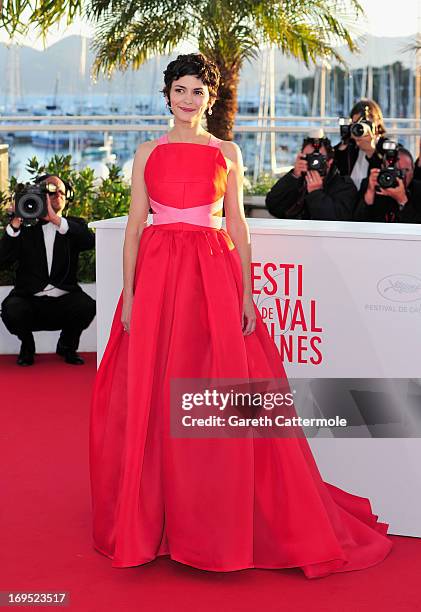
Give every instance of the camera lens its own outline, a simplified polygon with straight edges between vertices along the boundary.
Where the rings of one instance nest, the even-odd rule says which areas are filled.
[[[392,170],[387,170],[387,169],[381,171],[378,176],[378,184],[381,188],[386,189],[391,187],[394,186],[395,182],[395,172]]]
[[[359,123],[357,123],[351,126],[351,134],[357,137],[362,137],[364,134],[364,128],[363,124]]]
[[[38,217],[42,214],[44,207],[43,201],[37,194],[29,193],[22,196],[19,201],[18,206],[18,211],[19,216],[29,219],[34,219]]]
[[[320,175],[324,176],[327,170],[327,166],[326,157],[316,151],[315,153],[307,154],[305,158],[307,162],[309,171],[317,171]]]

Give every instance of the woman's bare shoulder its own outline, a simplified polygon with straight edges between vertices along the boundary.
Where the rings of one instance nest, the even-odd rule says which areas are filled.
[[[243,161],[240,147],[235,143],[231,141],[224,141],[224,139],[221,143],[220,149],[227,163],[228,171],[232,169],[237,169],[241,174],[243,171]]]
[[[136,160],[145,162],[149,156],[155,148],[159,143],[159,138],[154,140],[146,141],[139,144],[137,148],[135,156]]]
[[[221,150],[225,157],[229,158],[232,162],[236,163],[240,162],[242,158],[241,151],[240,147],[232,141],[221,140]]]

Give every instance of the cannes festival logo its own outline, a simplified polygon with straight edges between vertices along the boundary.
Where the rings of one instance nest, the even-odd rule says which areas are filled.
[[[411,302],[421,300],[421,279],[412,275],[404,274],[394,274],[383,278],[378,282],[377,287],[378,293],[384,298],[390,301],[397,302]]]

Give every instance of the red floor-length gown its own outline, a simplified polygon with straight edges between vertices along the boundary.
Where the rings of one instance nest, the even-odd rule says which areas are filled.
[[[138,253],[130,334],[124,332],[121,322],[122,294],[115,312],[109,340],[96,376],[91,403],[90,456],[94,547],[112,560],[113,568],[141,565],[163,555],[197,568],[221,572],[252,568],[301,568],[308,578],[369,567],[382,561],[391,550],[386,524],[378,522],[367,499],[348,493],[322,480],[306,439],[292,438],[189,439],[175,438],[169,434],[168,389],[170,378],[285,378],[282,360],[256,308],[257,320],[255,333],[244,337],[241,327],[242,278],[240,257],[226,231],[218,228],[217,216],[227,185],[227,165],[219,147],[222,142],[212,137],[208,145],[169,142],[164,135],[150,155],[145,168],[145,181],[154,213],[154,223],[143,230]]]

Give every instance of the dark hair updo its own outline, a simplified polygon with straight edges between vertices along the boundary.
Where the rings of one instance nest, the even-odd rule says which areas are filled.
[[[176,60],[169,63],[164,73],[164,81],[165,85],[162,92],[170,101],[170,93],[172,82],[186,75],[197,77],[208,87],[210,98],[216,99],[220,80],[220,72],[216,64],[200,53],[192,53],[179,55]]]

